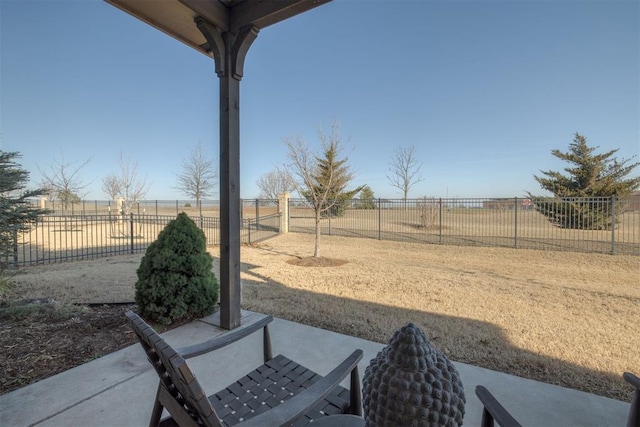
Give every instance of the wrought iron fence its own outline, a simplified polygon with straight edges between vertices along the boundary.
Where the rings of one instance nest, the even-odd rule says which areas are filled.
[[[557,199],[553,198],[514,198],[498,199],[478,198],[460,199],[425,198],[406,200],[373,199],[344,201],[339,209],[329,209],[320,220],[321,234],[438,244],[488,246],[549,250],[560,250],[617,254],[640,255],[640,196],[626,199],[606,198]],[[301,199],[291,199],[289,213],[289,228],[291,232],[315,233],[315,218],[313,210]]]
[[[69,216],[84,215],[110,215],[114,216],[132,213],[137,215],[174,216],[184,211],[192,217],[219,217],[220,202],[216,200],[202,200],[198,202],[191,200],[144,200],[132,204],[129,212],[120,212],[121,206],[116,201],[93,200],[83,200],[64,204],[58,200],[34,199],[30,202],[35,206],[48,210],[51,215]],[[242,218],[265,216],[277,213],[277,200],[267,199],[243,199],[241,203]]]
[[[175,216],[171,215],[153,215],[132,213],[128,215],[104,214],[89,214],[86,210],[84,214],[50,214],[39,217],[29,232],[16,235],[12,257],[6,261],[15,266],[94,258],[113,255],[142,253],[156,239],[158,234]],[[280,214],[276,213],[259,217],[243,218],[241,224],[241,243],[256,243],[279,233]],[[208,245],[219,245],[219,217],[197,216],[191,215],[192,219],[205,234]]]
[[[321,234],[436,244],[485,246],[640,255],[640,195],[626,199],[602,198],[568,199],[541,198],[537,199],[519,198],[427,198],[404,200],[377,199],[344,201],[339,207],[328,211],[320,220]],[[109,202],[86,201],[63,207],[50,201],[44,206],[55,213],[40,217],[29,233],[17,234],[13,252],[7,261],[15,266],[143,252],[170,220],[180,212],[186,212],[204,232],[209,245],[219,245],[219,201],[202,201],[199,205],[192,201],[145,201],[135,204],[130,214],[118,213]],[[260,241],[280,233],[280,217],[276,200],[252,199],[242,201],[241,243],[251,243]],[[289,232],[315,233],[315,219],[313,211],[303,199],[291,199],[289,207]]]

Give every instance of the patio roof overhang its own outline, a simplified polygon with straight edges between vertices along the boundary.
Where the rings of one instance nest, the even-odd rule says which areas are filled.
[[[220,80],[220,165],[219,169],[220,181],[220,320],[222,328],[233,329],[241,325],[240,239],[241,219],[240,179],[239,84],[243,74],[244,58],[250,46],[261,29],[326,3],[332,0],[104,0],[215,60],[215,71]]]
[[[237,33],[241,28],[249,26],[254,27],[259,30],[331,1],[332,0],[104,0],[107,2],[182,42],[204,54],[213,57],[212,51],[205,37],[199,30],[194,22],[200,16],[223,32]]]

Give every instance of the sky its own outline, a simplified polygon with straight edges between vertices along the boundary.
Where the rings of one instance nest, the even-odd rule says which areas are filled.
[[[542,170],[561,170],[569,165],[551,155],[553,149],[567,150],[577,131],[601,152],[618,148],[617,158],[630,158],[640,153],[640,5],[638,1],[597,0],[521,1],[336,0],[262,30],[247,54],[240,90],[241,198],[259,197],[258,177],[287,162],[283,138],[300,137],[315,150],[319,150],[318,130],[337,120],[354,175],[353,186],[368,184],[378,198],[399,198],[403,195],[388,182],[389,162],[397,148],[414,145],[423,180],[412,187],[409,197],[523,197],[526,193],[545,194],[533,177]],[[212,59],[100,0],[0,0],[0,150],[21,152],[21,165],[31,173],[31,188],[40,185],[42,172],[51,173],[56,164],[80,165],[91,159],[79,172],[87,201],[109,199],[101,189],[103,177],[118,171],[119,154],[138,165],[138,173],[151,184],[146,199],[172,200],[188,198],[175,187],[181,163],[200,142],[217,164],[219,141],[218,81]]]

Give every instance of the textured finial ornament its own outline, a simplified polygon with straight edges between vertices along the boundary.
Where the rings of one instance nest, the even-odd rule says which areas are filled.
[[[464,413],[465,397],[462,383],[457,370],[446,356],[433,347],[424,334],[415,324],[409,323],[394,333],[388,344],[370,363],[363,376],[363,402],[364,416],[367,426],[462,426]]]

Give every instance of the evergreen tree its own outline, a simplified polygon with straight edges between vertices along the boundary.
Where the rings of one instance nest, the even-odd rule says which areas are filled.
[[[321,129],[319,135],[322,146],[322,156],[314,155],[307,145],[298,137],[288,138],[283,140],[288,149],[288,157],[291,162],[286,172],[292,175],[294,185],[299,194],[306,198],[314,211],[315,217],[315,236],[314,257],[320,257],[320,226],[321,218],[327,215],[327,211],[342,203],[342,208],[336,208],[335,215],[339,214],[344,211],[346,200],[352,199],[363,187],[349,191],[344,189],[352,179],[353,175],[347,163],[347,158],[338,159],[342,146],[338,123],[333,123],[330,128],[330,134],[325,134]]]
[[[135,300],[140,310],[141,315],[162,323],[169,324],[175,321],[207,315],[213,311],[218,299],[218,282],[212,270],[212,256],[207,252],[205,235],[185,213],[181,213],[160,232],[157,239],[148,247],[137,271],[138,279],[136,283]]]
[[[614,155],[618,148],[601,154],[595,154],[596,147],[588,147],[586,137],[576,133],[567,153],[554,149],[552,155],[573,165],[564,169],[568,176],[556,171],[541,171],[544,176],[533,176],[542,188],[554,194],[558,201],[546,202],[540,197],[530,195],[534,202],[537,210],[544,214],[550,221],[564,228],[591,229],[606,229],[612,226],[611,204],[603,201],[586,200],[582,198],[610,198],[614,196],[619,199],[623,199],[640,186],[640,177],[626,178],[639,163],[629,163],[630,159],[618,160]],[[615,208],[618,214],[624,210],[619,206]]]
[[[321,207],[321,215],[324,217],[329,216],[338,217],[343,215],[346,208],[346,204],[358,193],[362,190],[362,186],[352,190],[346,190],[347,186],[353,177],[349,167],[346,163],[348,158],[338,159],[338,145],[334,142],[323,148],[322,157],[315,156],[317,167],[313,186],[311,189],[302,192],[303,196],[310,201],[317,195],[326,195],[326,199]]]
[[[376,209],[376,202],[373,190],[368,185],[364,185],[360,193],[359,202],[358,200],[357,207],[359,209]]]
[[[38,216],[48,211],[34,207],[28,199],[45,194],[43,189],[33,190],[26,190],[26,186],[29,180],[29,172],[23,169],[16,159],[22,156],[17,152],[5,152],[0,150],[0,274],[7,266],[7,262],[12,258],[18,234],[29,230],[30,226],[35,222]]]

